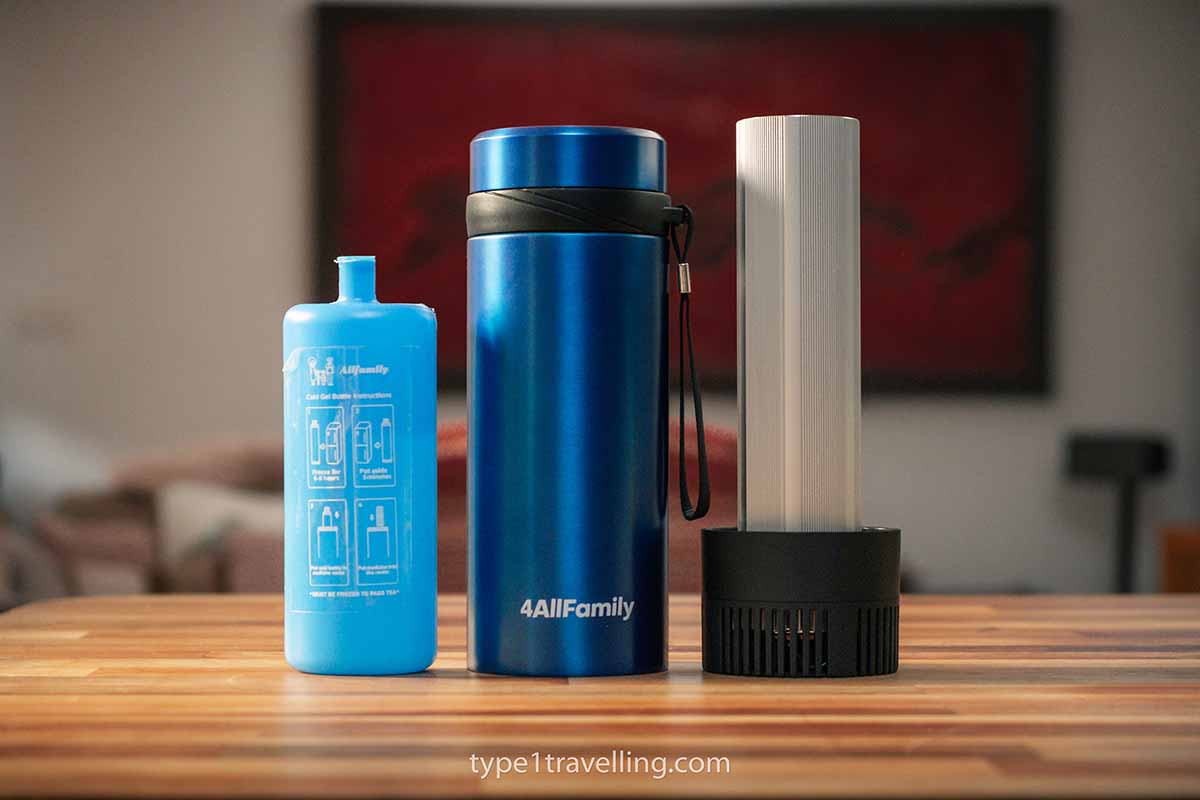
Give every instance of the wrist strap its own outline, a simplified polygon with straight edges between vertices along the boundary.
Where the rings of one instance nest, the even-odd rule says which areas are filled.
[[[687,521],[702,519],[709,510],[711,493],[705,439],[701,392],[698,380],[690,314],[691,280],[687,256],[691,243],[694,225],[694,214],[688,206],[682,204],[672,209],[670,225],[670,238],[678,266],[680,297],[679,330],[679,470],[681,511]],[[699,467],[699,485],[696,505],[692,507],[688,484],[686,465],[685,434],[685,345],[687,353],[686,365],[689,371],[697,435],[697,448]],[[681,225],[686,226],[686,233],[681,248],[677,231]]]

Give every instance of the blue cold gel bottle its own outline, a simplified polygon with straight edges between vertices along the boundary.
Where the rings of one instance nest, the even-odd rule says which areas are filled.
[[[436,649],[436,322],[433,310],[422,304],[381,304],[376,300],[374,256],[338,257],[340,290],[336,303],[296,305],[287,312],[283,321],[285,464],[285,657],[290,664],[303,672],[350,675],[402,674],[425,670],[433,661]]]

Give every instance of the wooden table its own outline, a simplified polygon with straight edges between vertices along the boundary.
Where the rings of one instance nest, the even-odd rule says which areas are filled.
[[[163,596],[75,599],[33,604],[0,616],[0,792],[12,795],[275,795],[492,794],[741,794],[1010,796],[1015,795],[1200,795],[1200,596],[973,598],[906,597],[902,611],[901,670],[896,676],[841,680],[742,679],[702,674],[699,665],[698,600],[690,596],[672,598],[670,672],[632,678],[522,679],[475,675],[465,670],[463,597],[441,598],[441,653],[431,672],[409,678],[339,678],[302,675],[288,668],[282,658],[279,597]],[[611,774],[632,764],[619,755],[606,774],[571,774],[569,757],[610,756],[614,750],[644,758],[650,772],[679,756],[729,759],[722,774]],[[526,773],[483,779],[472,771],[471,756],[531,758]],[[564,758],[549,775],[544,753]],[[533,773],[532,753],[543,754],[539,773]]]

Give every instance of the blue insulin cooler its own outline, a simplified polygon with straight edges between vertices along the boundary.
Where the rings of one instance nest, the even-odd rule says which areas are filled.
[[[359,675],[408,673],[423,670],[433,662],[436,646],[436,321],[432,310],[420,304],[380,304],[375,297],[375,257],[340,257],[340,295],[336,303],[297,305],[287,312],[283,322],[285,458],[285,659],[304,672]]]
[[[666,145],[657,133],[632,128],[558,126],[496,129],[479,134],[471,143],[471,193],[467,199],[468,255],[468,506],[469,668],[476,671],[514,675],[573,676],[649,673],[666,669],[666,591],[668,235],[672,209],[666,190]]]

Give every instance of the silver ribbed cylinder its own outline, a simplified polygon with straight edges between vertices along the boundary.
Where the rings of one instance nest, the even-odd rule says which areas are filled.
[[[809,531],[859,530],[860,521],[859,129],[855,118],[817,116],[769,116],[737,122],[739,402],[739,525],[742,530]]]

